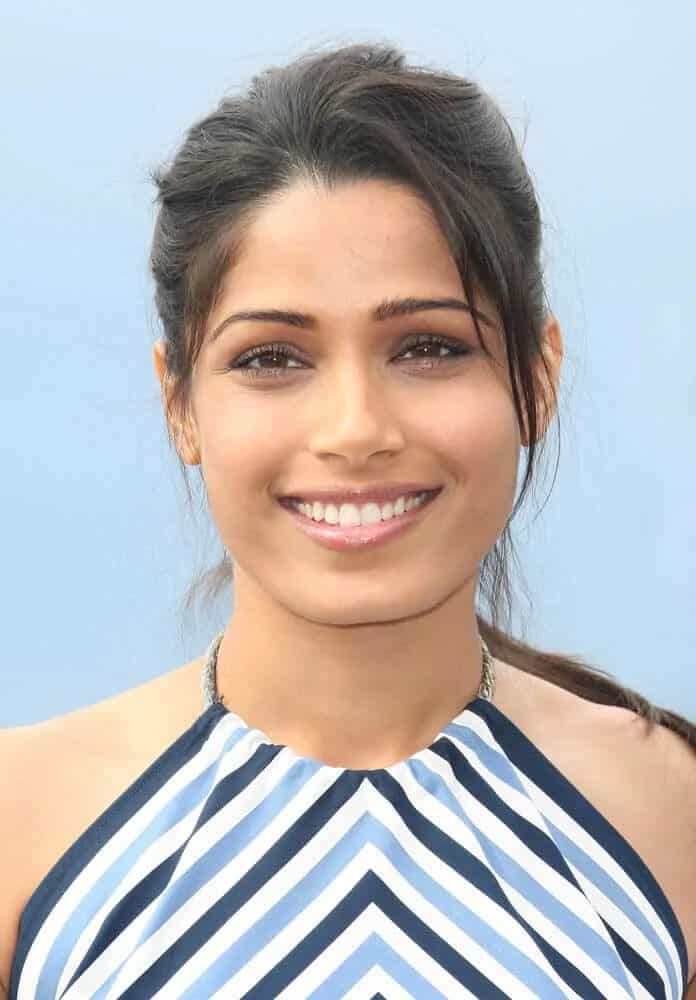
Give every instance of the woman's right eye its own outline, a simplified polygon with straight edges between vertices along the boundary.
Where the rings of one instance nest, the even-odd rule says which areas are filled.
[[[252,348],[227,366],[226,370],[240,370],[243,374],[258,377],[261,373],[277,371],[279,367],[276,363],[265,370],[262,366],[252,369],[250,362],[268,357],[276,359],[283,357],[289,360],[297,360],[287,345],[281,343],[277,344],[263,345]]]

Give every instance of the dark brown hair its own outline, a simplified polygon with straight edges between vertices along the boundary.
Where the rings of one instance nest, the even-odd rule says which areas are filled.
[[[527,460],[521,491],[503,533],[480,565],[479,590],[489,612],[476,611],[479,628],[493,655],[591,701],[629,708],[652,725],[662,725],[678,733],[696,748],[696,725],[672,711],[655,705],[602,670],[576,657],[536,649],[509,634],[512,601],[508,560],[516,557],[509,526],[528,493],[544,444],[545,426],[540,427],[537,408],[541,388],[537,373],[544,365],[546,389],[552,390],[554,414],[558,415],[556,392],[541,347],[541,329],[548,314],[540,259],[542,226],[537,196],[512,130],[495,102],[475,82],[447,72],[406,64],[404,54],[390,44],[354,44],[325,51],[314,50],[281,67],[274,66],[255,76],[245,94],[223,98],[216,109],[190,127],[172,162],[150,171],[159,204],[150,257],[156,301],[166,347],[165,399],[170,443],[174,443],[170,424],[186,418],[193,369],[204,337],[206,320],[219,299],[223,278],[239,253],[246,227],[266,200],[302,178],[331,187],[363,179],[381,179],[409,186],[430,206],[452,252],[469,302],[476,306],[475,288],[482,288],[496,306],[504,334],[515,408],[520,424],[528,429]],[[185,598],[187,608],[200,588],[211,598],[233,579],[233,567],[226,553],[218,564],[191,585]],[[191,495],[184,462],[180,461],[189,500]],[[474,316],[481,346],[487,351]]]

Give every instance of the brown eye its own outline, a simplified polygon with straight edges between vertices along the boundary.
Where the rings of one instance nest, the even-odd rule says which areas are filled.
[[[267,366],[259,365],[253,369],[250,364],[257,359],[260,361],[265,358],[271,358],[271,360],[278,361],[282,358],[290,360],[301,360],[294,355],[289,346],[283,343],[274,343],[254,347],[228,365],[226,370],[239,370],[249,377],[264,377],[267,372],[272,373],[279,368],[278,363]]]
[[[304,366],[304,362],[287,343],[272,343],[253,347],[230,363],[225,370],[239,371],[249,378],[277,378],[291,369],[281,364],[282,359],[289,361],[296,361]],[[399,357],[406,353],[412,353],[419,348],[426,351],[409,360],[431,362],[438,365],[472,353],[471,348],[458,341],[435,334],[417,334],[407,339]],[[272,363],[268,365],[261,364],[264,359],[270,359]],[[443,348],[451,353],[443,356],[441,352]],[[254,368],[251,364],[258,361]]]
[[[430,348],[428,352],[419,356],[416,360],[433,360],[437,362],[446,361],[451,358],[471,353],[471,349],[460,342],[434,334],[420,334],[408,339],[402,352],[409,353],[415,348],[423,347]],[[443,357],[440,353],[440,348],[446,348],[451,354]]]

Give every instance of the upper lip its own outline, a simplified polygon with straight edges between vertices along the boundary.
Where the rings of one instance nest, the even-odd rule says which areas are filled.
[[[324,503],[331,503],[352,502],[356,504],[372,500],[382,503],[393,501],[402,496],[440,489],[440,487],[421,483],[406,482],[391,484],[371,484],[360,486],[351,486],[327,488],[308,488],[285,495],[279,499],[291,499],[305,501],[316,501]]]

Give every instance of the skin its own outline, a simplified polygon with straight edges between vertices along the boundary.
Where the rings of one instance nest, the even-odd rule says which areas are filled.
[[[234,562],[234,603],[218,656],[218,686],[227,706],[273,741],[324,764],[357,769],[388,766],[426,747],[477,693],[482,665],[474,602],[480,562],[504,529],[515,500],[520,446],[526,443],[525,428],[518,425],[495,309],[481,296],[476,304],[493,325],[481,329],[496,356],[493,362],[482,352],[470,314],[453,310],[435,310],[374,322],[369,310],[385,298],[405,296],[466,298],[455,263],[427,206],[410,189],[381,181],[365,181],[329,192],[303,180],[259,211],[207,326],[206,341],[194,369],[190,407],[184,424],[172,427],[180,456],[188,464],[200,464],[215,525]],[[275,498],[316,487],[408,480],[445,487],[426,515],[404,535],[363,551],[333,552],[305,536]],[[302,311],[317,316],[316,330],[258,321],[234,322],[213,342],[208,334],[233,311],[274,308]],[[289,343],[296,359],[252,360],[259,377],[226,368],[251,347],[275,342]],[[544,350],[557,385],[563,350],[558,321],[550,314],[543,331]],[[437,333],[471,349],[463,358],[441,348],[404,347],[407,335]],[[153,362],[164,395],[166,389],[163,341],[153,347]],[[553,412],[544,404],[542,434]]]

